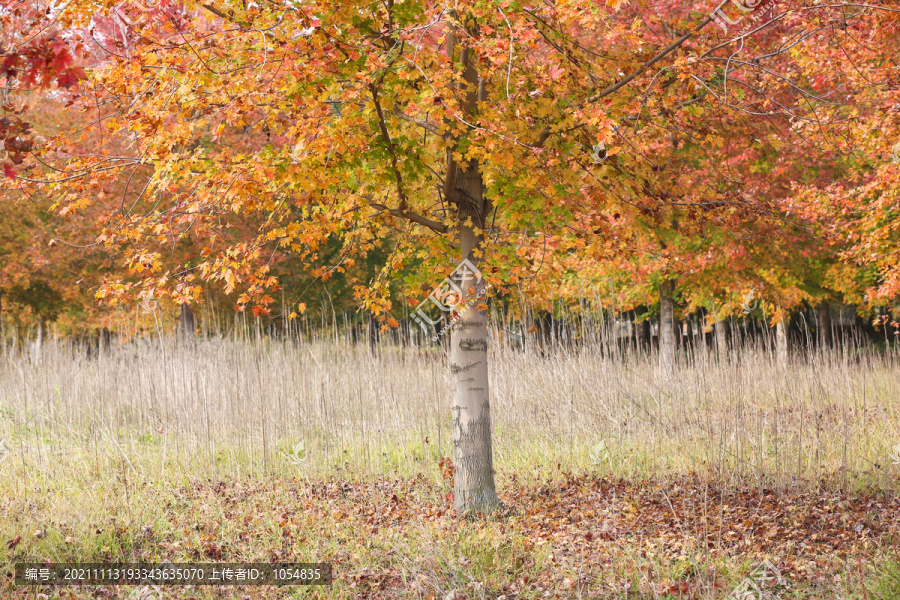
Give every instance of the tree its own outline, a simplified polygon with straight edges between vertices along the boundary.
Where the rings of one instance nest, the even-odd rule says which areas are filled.
[[[162,3],[149,12],[137,5],[75,0],[57,15],[59,24],[73,31],[113,20],[97,42],[104,50],[87,81],[91,102],[109,107],[101,125],[135,141],[132,155],[81,155],[64,165],[71,175],[46,178],[38,186],[55,194],[58,209],[68,215],[84,209],[93,194],[139,165],[151,164],[154,170],[138,200],[102,229],[100,240],[126,247],[138,283],[115,282],[102,293],[110,302],[151,291],[198,296],[201,282],[220,282],[228,294],[240,287],[239,306],[252,306],[255,315],[270,314],[277,282],[266,259],[275,249],[290,250],[319,276],[352,268],[358,256],[391,239],[394,243],[382,274],[358,292],[361,301],[387,325],[396,325],[383,276],[419,265],[404,277],[413,295],[424,296],[462,260],[470,260],[501,294],[543,276],[544,257],[601,258],[623,244],[609,240],[612,213],[625,212],[663,230],[676,218],[678,234],[689,240],[709,222],[736,228],[742,216],[768,211],[767,200],[744,197],[733,177],[711,186],[716,170],[702,172],[672,139],[686,135],[710,165],[724,141],[708,129],[726,111],[766,110],[783,119],[785,96],[805,106],[822,100],[798,88],[787,76],[820,66],[813,45],[804,38],[789,46],[783,36],[806,23],[804,14],[865,29],[876,7],[861,8],[850,18],[836,6],[797,6],[747,36],[712,38],[712,16],[693,18],[673,3],[661,11],[637,5],[566,2],[532,7],[513,2],[460,1],[451,8],[430,2]],[[491,450],[485,305],[478,302],[450,332],[456,509],[486,511],[497,507]],[[183,239],[190,232],[217,242],[202,249],[199,262],[173,267],[154,244]],[[258,229],[242,239],[223,242],[223,227],[239,218],[259,223]],[[320,251],[330,238],[342,241],[338,261],[322,265]],[[761,88],[737,77],[741,69],[776,74]],[[461,303],[478,294],[483,281],[473,277],[456,300]],[[255,137],[245,148],[220,143],[223,134]],[[736,61],[733,49],[751,42],[754,61]],[[732,90],[736,84],[755,96],[744,100]],[[211,145],[194,143],[202,132],[211,132]]]
[[[10,95],[21,90],[39,91],[54,88],[61,90],[73,88],[84,75],[77,60],[81,50],[80,44],[63,35],[50,17],[51,11],[40,3],[32,0],[8,0],[0,13],[0,28],[3,32],[3,38],[0,42],[0,105],[4,114],[0,119],[0,138],[3,142],[3,157],[1,161],[6,178],[15,178],[15,167],[22,164],[28,154],[34,147],[33,131],[30,123],[22,118],[22,111],[16,111]]]

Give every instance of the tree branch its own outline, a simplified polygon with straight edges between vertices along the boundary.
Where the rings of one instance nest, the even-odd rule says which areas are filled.
[[[595,102],[617,91],[645,72],[656,63],[675,50],[696,34],[713,20],[713,16],[726,2],[722,2],[717,8],[692,30],[684,34],[635,71],[617,83],[612,85],[588,98],[576,107],[582,107],[587,104]]]
[[[421,215],[404,210],[396,209],[392,209],[381,204],[370,202],[369,206],[376,209],[387,213],[395,217],[401,218],[414,223],[427,227],[435,232],[443,234],[448,232],[447,226],[437,221],[428,218]]]
[[[663,49],[651,59],[629,75],[618,82],[591,96],[579,104],[574,105],[575,108],[581,108],[588,104],[593,103],[619,90],[628,84],[666,56],[677,49],[696,34],[713,20],[713,15],[729,0],[725,0],[708,16],[690,31],[681,36],[671,44]],[[536,142],[533,147],[540,149],[553,132],[549,126],[541,131]]]
[[[393,112],[396,116],[406,121],[417,125],[436,135],[440,135],[439,129],[435,124],[422,120],[418,120],[411,116],[404,113],[397,108],[395,108]]]
[[[379,100],[377,88],[373,82],[369,84],[378,119],[381,135],[387,147],[391,157],[392,167],[394,171],[398,195],[400,202],[399,208],[393,210],[381,204],[369,203],[372,207],[386,212],[391,215],[429,228],[438,233],[445,233],[449,230],[444,224],[407,210],[407,197],[403,189],[403,183],[398,164],[396,149],[390,137]]]
[[[400,202],[399,210],[405,211],[407,206],[407,198],[403,188],[402,176],[399,170],[397,157],[395,148],[388,132],[382,109],[379,101],[377,88],[374,83],[370,83],[368,87],[370,89],[378,118],[381,135],[389,151],[391,158],[392,167],[394,171],[397,189]]]

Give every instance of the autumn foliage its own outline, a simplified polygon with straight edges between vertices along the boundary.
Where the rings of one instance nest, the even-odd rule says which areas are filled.
[[[484,256],[496,298],[527,296],[538,305],[575,296],[587,287],[614,284],[620,308],[653,305],[661,281],[674,281],[682,309],[735,314],[749,288],[766,300],[769,318],[805,305],[841,300],[869,307],[891,302],[898,290],[894,219],[898,163],[890,157],[898,132],[897,13],[886,4],[825,6],[807,2],[767,3],[725,32],[708,18],[714,7],[642,2],[526,4],[467,1],[452,10],[435,3],[308,2],[301,5],[173,2],[72,2],[63,10],[24,1],[7,14],[2,79],[7,82],[4,169],[20,197],[44,197],[45,207],[69,220],[96,211],[95,236],[123,268],[97,282],[97,299],[106,303],[165,297],[190,304],[203,298],[206,283],[217,284],[239,309],[251,305],[256,316],[303,312],[303,294],[292,287],[281,305],[282,282],[304,272],[302,287],[344,277],[349,296],[392,326],[402,304],[416,305],[445,274],[462,218],[452,188],[456,164],[478,164],[489,211],[469,220],[485,239]],[[57,131],[37,144],[26,110],[50,92],[64,95]],[[474,87],[460,63],[477,70]]]

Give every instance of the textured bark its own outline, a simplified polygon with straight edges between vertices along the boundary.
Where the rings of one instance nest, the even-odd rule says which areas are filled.
[[[832,329],[832,325],[830,307],[827,302],[823,302],[817,309],[818,323],[818,340],[820,347],[828,347],[831,345]]]
[[[785,314],[781,321],[778,322],[776,326],[776,354],[779,364],[787,366],[789,350],[789,338],[788,334],[789,316]]]
[[[491,423],[488,383],[487,312],[478,309],[479,302],[468,303],[472,296],[479,297],[485,282],[476,283],[475,277],[462,285],[464,309],[459,322],[450,331],[450,364],[453,393],[452,420],[454,479],[454,508],[459,511],[490,512],[500,506],[496,492],[492,456]],[[457,216],[456,231],[462,259],[468,258],[477,268],[483,249],[483,230],[492,204],[485,199],[483,179],[477,161],[459,162],[453,160],[453,146],[447,151],[447,178],[445,182],[445,192]],[[484,87],[467,49],[459,53],[465,87],[460,88],[466,112],[473,116],[484,93]],[[448,37],[448,54],[453,57],[454,35]]]
[[[660,321],[659,344],[659,367],[664,376],[674,376],[675,364],[676,325],[674,315],[674,281],[664,281],[660,286]]]
[[[485,311],[478,310],[479,301],[473,300],[474,304],[466,309],[461,319],[451,330],[450,368],[453,391],[453,462],[455,467],[454,490],[454,507],[460,511],[488,512],[500,505],[495,490],[491,437],[491,423],[488,387],[487,320]],[[459,223],[459,241],[463,256],[477,266],[479,261],[473,252],[483,241],[472,228]],[[457,180],[472,198],[481,198],[481,177],[476,168],[469,170],[461,170]],[[474,278],[467,285],[463,285],[463,300],[468,303],[472,296],[478,297],[484,281],[476,286]],[[483,229],[483,220],[473,215],[472,223],[479,229]]]

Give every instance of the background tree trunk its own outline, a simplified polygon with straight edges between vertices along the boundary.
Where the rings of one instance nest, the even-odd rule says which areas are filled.
[[[830,306],[827,302],[821,303],[817,309],[818,323],[818,341],[821,348],[826,348],[831,346],[832,326]]]
[[[675,356],[675,343],[676,345],[674,310],[674,282],[666,280],[660,284],[660,321],[659,344],[659,363],[660,369],[664,376],[669,377],[674,376]]]
[[[41,358],[43,342],[44,341],[46,325],[44,316],[39,316],[37,322],[37,327],[34,356],[35,361]]]
[[[649,318],[646,318],[640,325],[640,338],[641,350],[645,350],[649,354],[652,348],[652,337],[651,324]]]
[[[727,317],[724,319],[719,319],[714,302],[712,305],[712,310],[715,317],[714,329],[716,349],[718,358],[721,361],[727,359],[728,352],[727,341]]]
[[[107,327],[103,327],[99,333],[99,346],[100,350],[104,352],[109,351],[111,345],[112,337],[112,333]]]
[[[192,340],[195,335],[196,322],[194,312],[188,304],[180,304],[180,330],[179,332],[185,340]]]
[[[376,352],[378,337],[377,321],[371,312],[367,312],[367,340],[369,351],[374,354]]]
[[[781,320],[776,325],[776,354],[779,364],[786,366],[788,361],[789,347],[789,339],[788,330],[790,317],[785,313]]]

